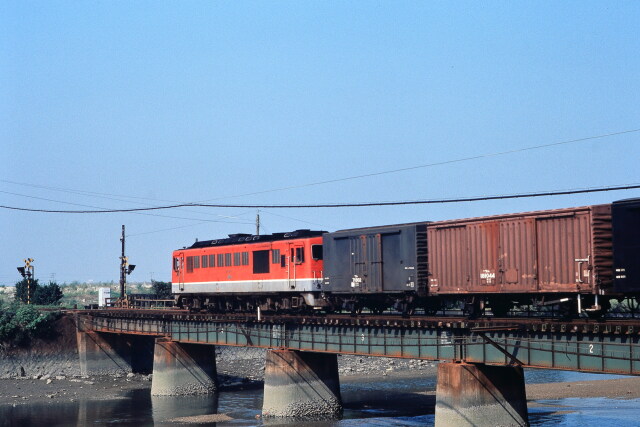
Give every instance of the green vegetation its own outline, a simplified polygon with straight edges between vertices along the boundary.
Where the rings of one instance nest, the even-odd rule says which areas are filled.
[[[169,282],[156,281],[152,281],[152,286],[153,294],[155,294],[157,299],[172,299],[171,287],[171,283]]]
[[[58,307],[69,308],[83,308],[88,305],[98,303],[99,288],[111,288],[111,298],[115,299],[119,297],[119,284],[113,281],[109,282],[103,282],[85,283],[74,281],[75,282],[57,284],[62,294],[61,298],[51,305]],[[127,284],[127,293],[132,294],[159,294],[161,299],[171,299],[171,295],[170,291],[171,283],[169,282],[152,281],[151,283],[147,282],[136,282]],[[14,297],[17,291],[26,298],[26,288],[21,285],[0,287],[0,306],[2,302],[9,304],[16,300],[23,301],[27,300]],[[32,304],[43,304],[40,300],[36,301],[32,299]],[[40,285],[40,287],[52,291],[55,287],[50,288]],[[32,288],[32,298],[39,298],[39,296],[35,295]],[[55,296],[59,295],[56,291]],[[47,299],[56,299],[48,297]]]
[[[27,283],[27,279],[23,279],[16,283],[16,290],[14,296],[15,300],[24,303],[28,302],[27,294],[29,294],[31,304],[40,305],[58,305],[63,296],[62,291],[57,283],[52,281],[45,285],[41,285],[37,280],[39,279],[31,280],[31,283]]]
[[[42,313],[32,305],[26,305],[18,302],[15,302],[7,306],[0,304],[0,342],[8,342],[23,346],[29,343],[31,339],[50,336],[54,322],[59,316],[59,312]]]
[[[100,282],[90,283],[72,282],[61,286],[64,293],[61,303],[64,307],[72,308],[76,306],[81,309],[85,306],[98,303],[99,288],[109,288],[111,291],[111,297],[113,301],[120,296],[118,283],[113,282]],[[151,283],[127,283],[127,293],[132,294],[154,294]]]
[[[24,303],[28,303],[28,294],[30,295],[30,304],[41,305],[57,305],[63,296],[60,286],[55,282],[51,281],[46,285],[40,285],[38,279],[32,280],[28,284],[26,278],[21,281],[16,283],[14,296],[15,300]]]

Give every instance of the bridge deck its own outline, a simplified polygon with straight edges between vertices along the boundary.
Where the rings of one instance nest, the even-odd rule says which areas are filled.
[[[492,364],[520,364],[525,367],[572,370],[589,372],[640,375],[640,319],[608,320],[559,320],[516,318],[467,320],[462,318],[437,318],[417,317],[408,319],[392,316],[381,316],[356,318],[344,315],[320,316],[262,316],[260,322],[254,315],[196,315],[174,311],[132,311],[105,310],[78,313],[78,323],[81,330],[92,330],[100,332],[164,336],[177,342],[271,348],[334,353],[455,361]]]

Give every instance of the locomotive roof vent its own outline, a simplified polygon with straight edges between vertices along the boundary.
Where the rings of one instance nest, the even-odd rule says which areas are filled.
[[[247,242],[265,242],[274,241],[292,238],[299,238],[320,236],[327,231],[323,231],[306,229],[300,229],[292,232],[284,233],[275,233],[268,235],[255,235],[243,233],[229,234],[228,238],[201,241],[195,240],[197,241],[188,248],[191,249],[215,246],[223,246]]]

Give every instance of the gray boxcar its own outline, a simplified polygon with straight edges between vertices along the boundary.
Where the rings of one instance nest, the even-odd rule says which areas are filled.
[[[631,199],[614,202],[612,205],[614,257],[614,288],[616,292],[625,293],[640,293],[640,199]]]
[[[324,252],[324,276],[325,290],[337,294],[395,294],[409,292],[416,292],[420,295],[425,295],[427,290],[427,249],[426,234],[427,222],[345,230],[325,234],[323,238]]]

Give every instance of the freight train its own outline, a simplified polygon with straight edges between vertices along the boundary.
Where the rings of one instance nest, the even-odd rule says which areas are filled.
[[[253,312],[257,310],[291,312],[310,310],[359,312],[364,309],[377,313],[390,308],[410,316],[417,309],[431,315],[447,307],[457,307],[470,316],[480,315],[489,307],[495,316],[503,316],[516,306],[555,307],[566,314],[583,312],[598,316],[609,309],[610,300],[626,298],[637,303],[640,292],[640,199],[629,199],[601,205],[490,216],[477,218],[403,224],[342,230],[334,232],[305,230],[267,235],[234,234],[222,239],[202,241],[173,252],[172,289],[178,306],[195,310],[222,312]]]

